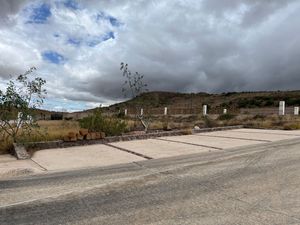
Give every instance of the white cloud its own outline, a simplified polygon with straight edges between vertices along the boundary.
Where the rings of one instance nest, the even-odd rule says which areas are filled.
[[[36,1],[30,2],[1,0],[6,10],[0,9],[0,15],[4,18],[0,23],[0,62],[0,75],[2,81],[7,79],[9,74],[19,74],[34,65],[38,67],[38,73],[47,80],[47,89],[51,98],[67,98],[72,105],[77,101],[87,102],[81,107],[87,107],[97,104],[108,104],[122,98],[121,90],[122,78],[119,68],[120,61],[126,61],[132,70],[145,74],[150,90],[160,90],[194,92],[206,91],[211,92],[269,89],[299,89],[299,68],[297,60],[299,56],[300,48],[298,33],[300,3],[296,1],[262,1],[238,0],[230,1],[206,0],[198,1],[194,0],[108,1],[79,1],[79,10],[67,8],[58,1]],[[46,21],[41,24],[27,23],[32,7],[37,7],[43,3],[50,5],[52,16],[39,18]],[[62,64],[51,63],[51,60],[45,60],[42,56],[45,51],[51,51],[63,56],[65,60]]]

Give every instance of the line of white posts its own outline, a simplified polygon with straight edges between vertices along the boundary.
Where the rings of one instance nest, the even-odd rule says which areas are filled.
[[[283,116],[284,115],[286,114],[286,106],[285,101],[280,101],[279,104],[279,115]],[[203,105],[203,113],[202,111],[203,116],[206,116],[208,113],[208,107],[207,105]],[[294,115],[299,115],[300,108],[298,107],[294,107]],[[168,115],[168,108],[166,107],[164,107],[164,114],[165,116]],[[142,107],[140,110],[140,115],[142,116],[144,113],[144,111]],[[124,111],[125,116],[129,115],[128,114],[128,110],[126,108]],[[223,114],[227,114],[228,112],[226,108],[223,109]]]
[[[208,109],[207,105],[203,105],[203,116],[206,116],[208,113]],[[165,116],[168,115],[168,108],[166,107],[164,107],[164,114]],[[142,107],[140,110],[140,115],[142,116],[144,113],[144,111]],[[125,109],[124,111],[124,115],[127,116],[128,114],[128,109]],[[223,110],[223,114],[227,114],[227,110],[225,107]]]
[[[284,115],[286,114],[286,106],[285,101],[280,101],[279,104],[279,115],[283,116]],[[299,115],[299,107],[294,107],[294,115]]]

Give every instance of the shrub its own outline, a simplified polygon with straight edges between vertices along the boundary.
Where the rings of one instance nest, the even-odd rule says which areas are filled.
[[[236,117],[235,115],[229,114],[223,114],[219,116],[218,119],[219,120],[230,120]]]
[[[104,132],[108,136],[113,136],[120,135],[126,131],[127,125],[124,121],[117,118],[106,118],[100,113],[102,112],[97,111],[92,115],[82,119],[79,122],[81,128],[89,129],[89,131],[98,132]]]
[[[116,116],[118,117],[116,118],[124,119],[125,117],[125,112],[123,111],[119,111]]]
[[[210,128],[218,126],[217,122],[207,116],[204,116],[203,120],[204,120],[205,127]]]

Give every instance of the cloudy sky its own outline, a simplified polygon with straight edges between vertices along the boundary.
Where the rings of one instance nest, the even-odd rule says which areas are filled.
[[[291,90],[300,89],[300,1],[294,0],[121,0],[32,0],[0,0],[0,89],[4,87],[10,76],[22,73],[32,66],[36,66],[38,70],[37,74],[47,80],[48,97],[44,108],[55,110],[67,110],[71,111],[89,108],[102,104],[106,105],[122,100],[121,86],[124,80],[119,69],[120,62],[127,62],[132,71],[137,71],[145,75],[145,81],[152,91],[204,92],[215,93],[231,91],[276,90]]]

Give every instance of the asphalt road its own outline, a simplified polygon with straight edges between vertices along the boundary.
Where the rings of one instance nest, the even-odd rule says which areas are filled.
[[[32,224],[36,225],[49,224],[57,225],[62,224],[72,225],[87,224],[183,224],[227,225],[232,224],[240,225],[267,224],[273,225],[300,224],[300,139],[294,139],[254,146],[207,153],[144,161],[116,166],[81,170],[32,176],[7,180],[0,180],[0,225]]]

